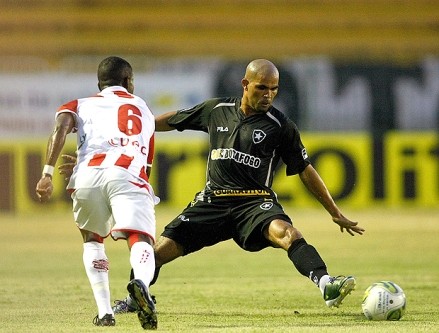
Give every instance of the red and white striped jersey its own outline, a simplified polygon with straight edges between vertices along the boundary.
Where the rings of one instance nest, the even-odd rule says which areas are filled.
[[[77,142],[77,163],[72,176],[73,180],[81,170],[88,168],[106,168],[117,167],[126,169],[132,176],[148,181],[148,177],[146,171],[147,167],[152,165],[154,150],[154,134],[155,128],[154,117],[144,100],[137,96],[129,93],[126,89],[120,86],[113,86],[104,89],[95,96],[74,100],[61,106],[57,111],[57,115],[64,112],[69,112],[73,114],[76,122]]]

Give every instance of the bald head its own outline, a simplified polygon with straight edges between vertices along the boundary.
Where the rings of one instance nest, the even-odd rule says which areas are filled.
[[[279,72],[275,65],[270,61],[263,59],[256,59],[249,63],[246,69],[245,76],[241,81],[243,89],[243,96],[241,102],[241,108],[245,115],[251,115],[257,113],[265,113],[271,108],[273,100],[277,94],[279,81]]]
[[[255,79],[263,77],[279,77],[279,73],[278,70],[274,64],[268,60],[264,59],[257,59],[252,61],[248,64],[248,65],[246,69],[245,76],[246,79],[251,82]]]

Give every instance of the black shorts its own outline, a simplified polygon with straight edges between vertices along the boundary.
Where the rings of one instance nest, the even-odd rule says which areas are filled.
[[[281,219],[286,221],[291,224],[291,220],[285,213],[281,205],[274,199],[269,199],[262,197],[225,197],[216,199],[211,202],[201,201],[194,201],[185,208],[182,213],[167,225],[162,235],[175,241],[183,246],[185,255],[229,239],[233,239],[241,248],[247,251],[258,251],[271,245],[267,239],[263,236],[263,230],[269,223],[275,219]]]

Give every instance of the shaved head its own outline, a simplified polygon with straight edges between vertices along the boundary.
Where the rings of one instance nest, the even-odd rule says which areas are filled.
[[[273,100],[277,94],[279,82],[279,72],[275,65],[272,62],[265,59],[256,59],[249,63],[246,69],[245,76],[241,81],[243,89],[243,96],[241,102],[241,108],[245,115],[251,115],[257,113],[265,113],[271,108]]]
[[[257,78],[264,77],[279,77],[279,73],[278,70],[274,64],[268,60],[264,59],[258,59],[251,61],[248,65],[246,69],[245,76],[245,78],[251,82],[252,81]]]

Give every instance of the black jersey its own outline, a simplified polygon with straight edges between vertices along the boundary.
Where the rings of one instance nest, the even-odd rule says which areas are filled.
[[[179,110],[176,114],[168,120],[168,124],[180,131],[188,129],[207,132],[209,136],[209,151],[207,175],[207,182],[204,191],[204,195],[247,195],[274,194],[271,187],[275,170],[280,160],[285,163],[287,175],[292,175],[302,172],[310,162],[305,149],[301,141],[299,132],[295,123],[274,107],[270,108],[268,112],[246,117],[240,108],[241,98],[229,98],[210,99],[190,109]]]

